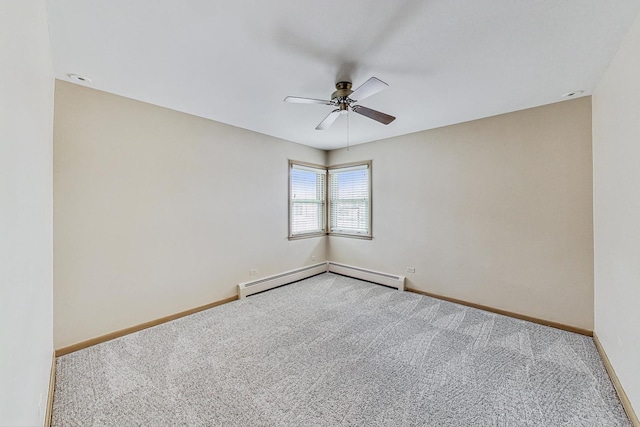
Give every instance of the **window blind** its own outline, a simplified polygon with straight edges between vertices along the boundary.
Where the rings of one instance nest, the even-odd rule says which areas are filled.
[[[335,233],[353,234],[370,236],[370,172],[368,164],[341,168],[329,169],[329,206],[330,232]]]
[[[292,163],[290,173],[290,236],[294,236],[307,234],[324,233],[326,229],[325,211],[326,196],[325,198],[326,184],[326,170]]]

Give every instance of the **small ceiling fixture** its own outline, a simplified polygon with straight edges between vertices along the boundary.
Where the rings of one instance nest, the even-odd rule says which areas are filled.
[[[84,83],[91,83],[91,79],[90,79],[86,77],[75,74],[68,74],[68,77],[72,80],[78,81]]]
[[[585,92],[581,90],[579,90],[577,91],[569,92],[561,96],[564,98],[572,98],[577,97]]]

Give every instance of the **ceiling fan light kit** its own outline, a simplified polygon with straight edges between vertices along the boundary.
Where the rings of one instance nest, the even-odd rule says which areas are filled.
[[[331,100],[324,100],[309,98],[287,96],[283,101],[293,103],[322,104],[338,107],[329,113],[317,126],[315,130],[324,130],[329,128],[341,114],[347,114],[349,110],[366,117],[387,125],[394,121],[396,117],[359,105],[355,105],[355,103],[370,96],[375,94],[388,87],[388,85],[375,77],[372,77],[354,91],[350,89],[353,87],[351,82],[344,81],[336,83],[336,89],[331,96]]]

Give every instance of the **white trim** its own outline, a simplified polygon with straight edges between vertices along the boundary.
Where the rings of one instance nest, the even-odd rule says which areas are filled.
[[[327,267],[326,262],[297,269],[259,279],[252,281],[242,283],[237,285],[238,291],[238,298],[243,299],[250,295],[261,292],[313,276],[327,271]]]
[[[376,271],[363,268],[340,264],[329,261],[327,263],[328,267],[328,271],[348,276],[395,288],[401,291],[405,291],[405,277]]]
[[[405,277],[337,263],[329,261],[293,270],[251,281],[242,283],[237,285],[238,295],[239,300],[251,295],[271,289],[326,272],[331,272],[395,288],[401,291],[405,291]]]
[[[347,166],[343,167],[337,166],[333,166],[328,169],[329,174],[346,172],[360,170],[364,170],[369,169],[369,163],[364,163],[359,165],[351,166]]]
[[[299,164],[292,161],[291,164],[291,168],[296,170],[300,170],[315,173],[322,174],[326,174],[327,172],[326,168],[324,167],[317,167],[319,168]]]

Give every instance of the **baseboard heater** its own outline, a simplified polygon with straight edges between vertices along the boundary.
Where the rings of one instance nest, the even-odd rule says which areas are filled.
[[[405,291],[405,277],[393,275],[357,267],[330,262],[321,263],[297,269],[255,280],[238,284],[238,298],[242,299],[248,296],[303,279],[329,271],[339,274],[360,279],[395,288],[401,291]]]
[[[326,272],[327,268],[326,262],[297,269],[253,281],[242,283],[238,285],[238,298],[242,299],[250,295],[264,291],[303,279]]]
[[[379,284],[395,288],[401,291],[405,291],[405,277],[390,274],[352,266],[337,263],[329,261],[327,264],[327,271]]]

